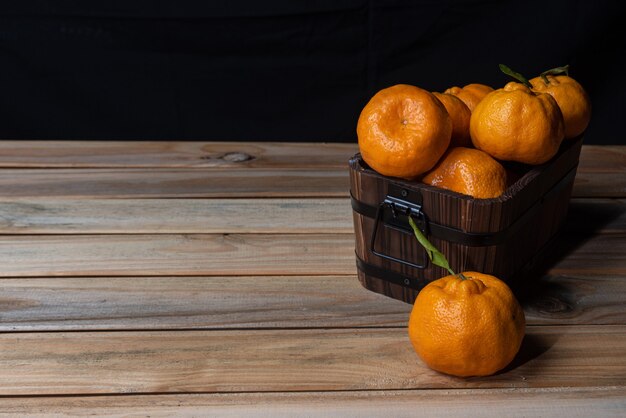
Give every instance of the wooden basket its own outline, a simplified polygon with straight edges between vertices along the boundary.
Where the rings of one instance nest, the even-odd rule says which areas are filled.
[[[477,199],[417,182],[383,176],[368,167],[357,153],[350,161],[350,183],[356,244],[355,248],[359,281],[368,289],[412,304],[420,289],[429,282],[450,273],[430,263],[425,251],[415,238],[408,223],[409,213],[432,243],[445,255],[454,271],[477,271],[497,276],[506,282],[515,290],[532,273],[533,268],[545,253],[544,249],[565,221],[583,138],[564,141],[557,155],[548,163],[533,167],[515,164],[505,165],[510,177],[517,179],[498,199]]]

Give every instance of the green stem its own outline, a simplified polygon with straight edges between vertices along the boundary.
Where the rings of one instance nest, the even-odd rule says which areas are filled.
[[[512,77],[521,83],[530,88],[532,88],[532,86],[528,79],[521,74],[512,70],[512,69],[507,66],[503,64],[499,64],[499,67],[502,72]]]
[[[410,215],[408,217],[409,223],[418,241],[425,249],[428,256],[432,263],[438,266],[446,269],[451,275],[455,275],[459,276],[463,280],[467,279],[462,273],[456,274],[451,268],[446,258],[433,244],[429,242],[425,236],[417,226]]]
[[[569,75],[569,65],[564,65],[566,66],[558,67],[545,71],[539,75],[547,86],[548,84],[549,86],[549,81],[547,77],[547,75],[558,75],[562,74]]]

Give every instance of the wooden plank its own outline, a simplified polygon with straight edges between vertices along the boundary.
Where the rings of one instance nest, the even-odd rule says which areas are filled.
[[[0,198],[28,198],[51,197],[74,198],[140,198],[231,197],[348,197],[350,188],[347,168],[309,169],[286,168],[282,169],[219,169],[211,170],[166,168],[162,169],[132,169],[112,168],[108,169],[0,169]],[[572,194],[575,197],[621,198],[626,197],[626,177],[623,172],[602,173],[577,173]]]
[[[563,229],[568,232],[587,233],[593,233],[596,234],[603,233],[626,232],[626,199],[596,199],[590,198],[586,199],[574,198],[570,202],[566,223]]]
[[[568,387],[609,386],[622,385],[626,378],[626,326],[527,327],[527,336],[520,354],[511,367],[497,375],[483,378],[460,379],[440,374],[427,368],[419,361],[410,344],[405,329],[328,330],[180,331],[45,333],[18,333],[0,334],[0,363],[3,373],[0,383],[0,395],[42,395],[114,393],[227,392],[418,389],[425,388]]]
[[[84,234],[113,233],[117,234],[156,233],[353,233],[352,209],[348,198],[273,198],[248,200],[236,199],[68,199],[49,198],[28,199],[0,199],[0,234]],[[564,227],[566,231],[584,233],[603,233],[626,232],[626,199],[572,199],[567,221]]]
[[[183,277],[141,277],[0,279],[0,332],[31,331],[201,329],[293,328],[405,327],[412,306],[364,289],[354,275],[344,276],[317,276]],[[561,325],[606,324],[626,324],[626,281],[621,277],[574,277],[558,275],[545,277],[537,282],[524,304],[528,324]]]
[[[280,168],[331,167],[338,168],[346,166],[347,159],[358,151],[358,145],[353,143],[242,142],[213,141],[209,142],[169,141],[5,141],[0,141],[0,168],[20,167],[25,168],[77,168],[188,167],[202,168],[223,167],[253,167]],[[579,172],[624,172],[626,168],[626,146],[584,145],[581,152]]]
[[[81,199],[0,199],[0,234],[20,234],[133,233],[334,233],[351,233],[353,229],[350,201],[346,198],[285,199],[281,198],[248,200],[244,199],[103,199],[99,200]]]
[[[565,233],[557,237],[553,245],[546,249],[547,255],[544,263],[550,274],[589,275],[609,276],[614,275],[622,276],[626,275],[626,254],[624,250],[626,243],[626,237],[623,233],[595,235],[591,234]]]
[[[222,169],[210,170],[188,169],[114,169],[0,169],[0,197],[5,198],[25,197],[34,198],[44,197],[81,198],[149,198],[160,197],[164,198],[205,197],[326,197],[349,196],[349,181],[347,168],[319,170],[305,169]]]
[[[226,329],[265,328],[405,326],[411,306],[368,291],[361,286],[355,275],[347,276],[279,276],[227,277],[139,277],[7,279],[0,280],[0,331],[116,330],[145,329]]]
[[[581,152],[578,172],[585,173],[589,172],[604,173],[622,173],[626,172],[626,146],[588,145],[583,145]]]
[[[0,277],[97,276],[227,275],[342,275],[356,273],[353,234],[169,234],[165,235],[139,234],[135,235],[8,235],[0,236]],[[545,263],[551,274],[609,276],[626,275],[626,254],[623,250],[626,236],[623,232],[591,237],[565,233],[549,250],[550,254]]]
[[[35,236],[26,235],[0,236],[0,258],[3,264],[0,277],[57,276],[211,275],[258,275],[353,274],[356,270],[354,255],[354,239],[352,234],[278,234],[274,235],[264,234],[193,234],[143,235],[79,235],[61,236],[57,235]]]
[[[619,324],[626,325],[626,307],[623,303],[626,299],[626,282],[623,275],[611,277],[603,276],[586,276],[561,274],[545,276],[530,285],[531,289],[522,301],[528,324],[565,325],[588,324]]]
[[[206,169],[211,168],[235,168],[239,167],[256,168],[343,168],[347,166],[347,162],[358,150],[357,144],[326,143],[242,142],[126,141],[0,141],[0,168],[157,168],[172,168],[181,167]]]
[[[606,387],[501,389],[464,389],[430,390],[265,393],[144,395],[16,398],[0,398],[0,416],[22,417],[88,416],[92,415],[114,417],[141,416],[160,417],[197,417],[206,415],[208,410],[213,417],[268,416],[277,418],[320,417],[379,417],[412,418],[416,416],[457,418],[476,417],[494,418],[509,417],[566,417],[573,418],[606,417],[622,417],[626,406],[626,387],[622,386]]]
[[[576,174],[572,195],[573,197],[606,198],[621,198],[626,197],[626,172],[612,173],[586,173],[582,172]]]

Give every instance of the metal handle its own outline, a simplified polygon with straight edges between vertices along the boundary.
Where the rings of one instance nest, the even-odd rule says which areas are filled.
[[[390,225],[395,229],[401,230],[411,234],[413,233],[408,222],[408,216],[413,217],[421,231],[427,235],[428,233],[428,223],[425,215],[421,210],[421,206],[407,201],[390,196],[387,196],[377,209],[370,245],[370,252],[375,255],[382,258],[415,268],[422,269],[426,268],[428,264],[428,259],[424,250],[423,264],[416,264],[375,250],[375,244],[377,233],[381,219],[385,225]],[[391,212],[391,216],[384,220],[387,207]],[[405,216],[406,220],[401,219]]]

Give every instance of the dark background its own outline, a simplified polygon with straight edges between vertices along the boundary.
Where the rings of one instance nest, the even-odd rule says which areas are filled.
[[[308,1],[267,0],[259,1],[22,1],[0,4],[0,139],[222,140],[333,141],[356,141],[355,127],[360,110],[377,90],[398,83],[412,84],[435,92],[477,81],[499,88],[509,80],[496,67],[500,61],[531,77],[548,68],[570,64],[572,75],[586,88],[592,98],[593,115],[585,143],[617,144],[626,142],[620,128],[625,117],[624,106],[623,56],[626,51],[624,14],[618,1],[422,1],[330,0]]]

